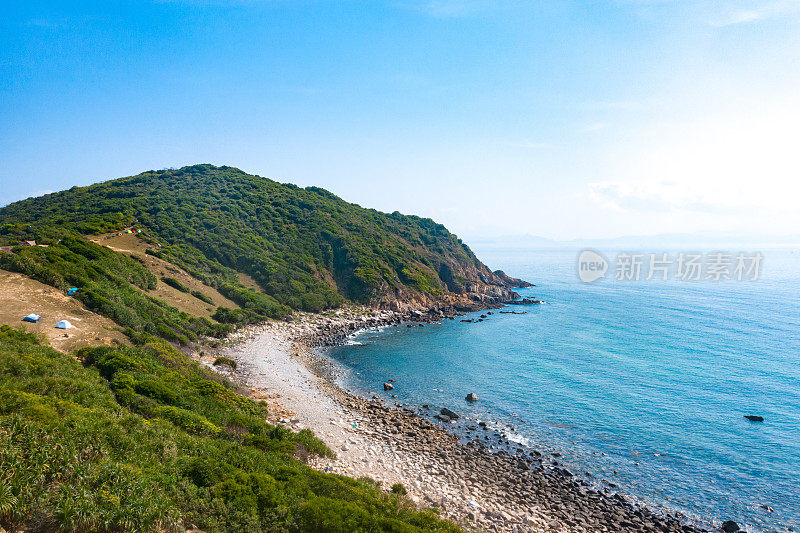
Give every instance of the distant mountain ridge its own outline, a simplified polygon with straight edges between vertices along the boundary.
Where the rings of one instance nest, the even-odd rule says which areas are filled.
[[[675,234],[632,235],[604,238],[579,238],[567,240],[558,240],[526,234],[520,235],[505,235],[494,237],[475,237],[469,239],[475,250],[539,250],[562,249],[604,248],[636,250],[641,249],[649,250],[671,248],[697,249],[695,248],[714,249],[737,247],[773,247],[798,246],[800,242],[800,235],[755,235],[721,233]]]
[[[152,247],[151,253],[178,265],[205,282],[221,286],[226,295],[237,302],[236,291],[242,291],[232,275],[237,272],[251,276],[277,307],[317,311],[351,300],[384,307],[448,305],[465,308],[494,304],[517,298],[511,288],[527,283],[492,271],[478,260],[469,248],[442,225],[425,218],[394,213],[389,214],[348,203],[322,188],[283,184],[230,167],[203,164],[172,170],[153,171],[19,201],[0,209],[0,237],[5,245],[31,239],[55,243],[64,233],[99,234],[134,227]],[[249,298],[239,294],[238,302]]]

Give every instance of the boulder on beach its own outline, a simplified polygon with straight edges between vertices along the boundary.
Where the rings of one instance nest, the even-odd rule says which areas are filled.
[[[756,415],[746,415],[743,417],[752,422],[763,422],[764,418],[762,416]]]
[[[735,533],[740,531],[740,528],[737,523],[731,520],[727,520],[722,523],[721,530],[725,533]]]
[[[460,416],[454,412],[447,408],[442,408],[440,412],[441,414],[446,416],[454,420],[460,418]]]
[[[479,398],[478,397],[475,393],[469,393],[465,398],[466,401],[470,402],[474,402],[478,401]]]
[[[383,385],[384,391],[389,391],[394,389],[394,386],[391,384],[387,382],[386,381]]]

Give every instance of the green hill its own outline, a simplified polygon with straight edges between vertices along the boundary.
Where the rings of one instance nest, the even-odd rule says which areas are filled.
[[[200,165],[177,170],[155,171],[18,202],[0,210],[0,267],[74,294],[89,309],[110,318],[123,327],[135,346],[85,347],[71,357],[44,346],[34,335],[0,325],[0,512],[0,529],[48,531],[177,531],[197,527],[206,531],[459,531],[430,511],[420,511],[401,495],[381,491],[370,479],[357,480],[316,471],[302,463],[307,456],[333,453],[308,431],[295,432],[265,423],[265,405],[238,395],[230,383],[194,362],[163,339],[184,344],[204,336],[225,336],[237,323],[284,317],[294,309],[318,311],[352,301],[392,307],[441,305],[462,308],[497,303],[515,297],[510,287],[525,283],[488,270],[461,241],[433,220],[361,208],[318,188],[284,185],[231,168]],[[158,287],[215,307],[209,293],[239,308],[216,307],[211,319],[177,309]],[[102,246],[86,236],[108,234],[98,242],[134,241],[135,249]]]
[[[215,317],[221,323],[285,316],[292,309],[317,311],[339,305],[348,300],[383,306],[425,306],[438,304],[465,307],[505,301],[515,297],[510,286],[525,283],[488,270],[458,238],[441,225],[429,219],[395,213],[388,214],[348,203],[323,189],[282,184],[229,167],[198,165],[174,170],[154,171],[20,201],[0,209],[0,240],[5,246],[33,239],[50,247],[15,247],[12,254],[0,253],[0,268],[18,271],[55,287],[80,287],[78,295],[89,308],[111,317],[133,333],[147,331],[174,340],[192,339],[199,334],[223,334],[226,330],[217,323],[183,314],[153,298],[143,298],[140,292],[154,286],[156,278],[132,258],[86,241],[81,237],[132,228],[150,245],[149,253],[177,265],[239,305],[242,310],[219,310]],[[250,275],[261,289],[254,290],[241,284],[239,273]]]

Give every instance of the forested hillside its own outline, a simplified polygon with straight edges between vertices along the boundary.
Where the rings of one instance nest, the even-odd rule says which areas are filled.
[[[518,281],[493,274],[456,236],[432,220],[395,213],[388,214],[350,204],[318,187],[301,188],[245,173],[235,168],[199,165],[173,170],[154,171],[21,201],[0,209],[0,237],[7,245],[29,239],[54,245],[66,235],[99,234],[133,226],[152,246],[151,253],[180,266],[243,307],[265,316],[279,316],[293,309],[317,311],[341,304],[345,299],[382,305],[410,302],[489,300],[500,301],[514,297],[509,288]],[[25,251],[22,255],[39,267],[12,265],[15,270],[41,275],[54,261],[43,251]],[[255,278],[262,291],[249,291],[236,280],[237,271]],[[148,283],[133,274],[136,265],[125,265],[133,284]],[[86,249],[77,254],[102,254]],[[187,323],[182,330],[199,329]],[[72,250],[76,244],[61,240]]]

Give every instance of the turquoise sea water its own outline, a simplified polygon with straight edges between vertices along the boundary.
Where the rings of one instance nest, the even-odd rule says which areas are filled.
[[[749,531],[800,531],[800,256],[796,250],[765,250],[763,278],[759,281],[699,282],[618,282],[580,283],[575,272],[576,252],[571,250],[478,252],[483,262],[538,285],[518,292],[545,300],[546,305],[508,308],[529,311],[525,315],[495,314],[481,324],[450,321],[421,328],[398,327],[363,332],[330,353],[343,369],[342,383],[353,390],[417,406],[448,407],[473,420],[486,420],[515,440],[544,452],[563,454],[558,461],[578,472],[590,472],[594,482],[610,481],[633,498],[682,512],[707,524],[731,518]],[[396,379],[395,400],[382,391],[382,382]],[[463,398],[468,392],[476,392],[482,400],[470,406]],[[751,423],[742,417],[749,414],[763,415],[764,423]]]

